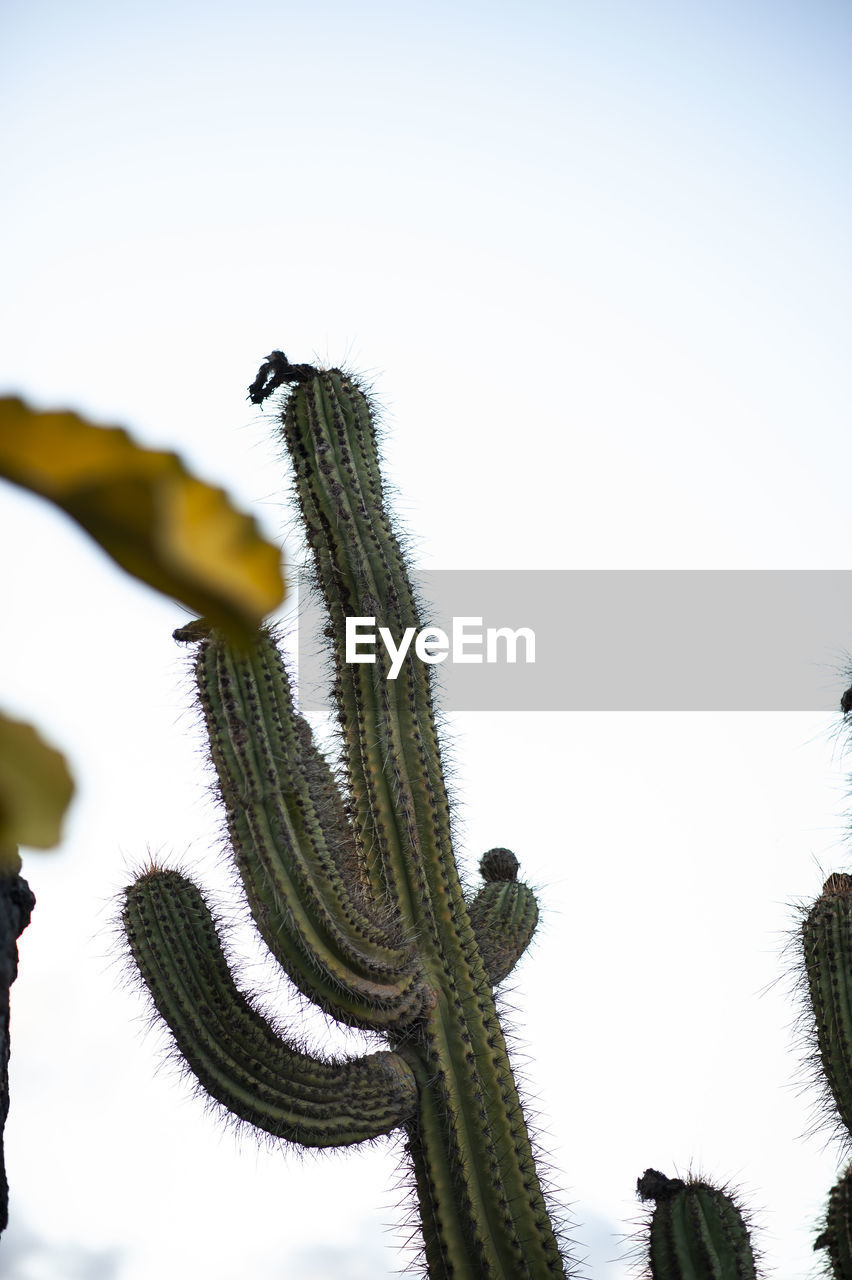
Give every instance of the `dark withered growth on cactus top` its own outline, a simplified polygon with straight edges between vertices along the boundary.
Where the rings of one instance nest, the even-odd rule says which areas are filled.
[[[195,647],[195,678],[233,855],[255,923],[270,951],[300,992],[342,1025],[381,1034],[385,1050],[346,1060],[314,1057],[280,1036],[235,985],[204,895],[180,872],[149,867],[125,893],[122,921],[133,958],[187,1065],[210,1096],[262,1131],[307,1147],[345,1146],[402,1130],[420,1215],[425,1265],[431,1280],[539,1280],[568,1273],[544,1198],[495,1003],[494,989],[515,967],[537,928],[538,906],[511,850],[493,848],[481,859],[482,886],[466,900],[453,854],[450,814],[427,665],[409,655],[392,681],[386,649],[377,645],[374,663],[346,663],[346,618],[370,618],[397,637],[422,625],[405,561],[385,505],[371,401],[349,373],[291,363],[277,350],[263,364],[249,394],[256,405],[284,387],[279,429],[293,467],[297,498],[323,600],[345,774],[341,785],[295,705],[287,673],[270,631],[261,629],[247,648],[201,619],[178,630],[176,638]],[[755,1267],[748,1229],[734,1198],[702,1181],[673,1179],[649,1169],[639,1181],[640,1196],[655,1206],[650,1216],[648,1268],[655,1280],[753,1280]],[[852,1114],[852,878],[835,875],[804,922],[802,934],[819,1058],[845,1125]],[[840,1183],[818,1239],[837,1277],[852,1280],[848,1194]]]

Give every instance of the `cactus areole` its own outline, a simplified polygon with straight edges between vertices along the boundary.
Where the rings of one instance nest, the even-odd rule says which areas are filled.
[[[484,885],[470,903],[463,896],[452,848],[449,806],[430,691],[430,667],[410,656],[396,680],[388,681],[387,654],[377,647],[375,664],[345,662],[346,617],[369,616],[398,634],[421,624],[407,568],[385,507],[370,403],[351,375],[291,363],[273,351],[249,392],[258,405],[280,386],[288,387],[279,427],[293,465],[297,497],[325,606],[346,775],[340,787],[294,704],[285,668],[269,632],[260,631],[250,650],[236,651],[221,634],[200,621],[180,630],[176,638],[196,644],[196,680],[233,852],[254,919],[267,945],[298,989],[339,1022],[384,1034],[388,1050],[347,1061],[315,1058],[287,1044],[241,994],[231,978],[209,910],[199,890],[178,872],[149,868],[126,893],[123,923],[134,959],[183,1056],[206,1091],[238,1115],[268,1132],[306,1146],[342,1146],[403,1129],[419,1206],[425,1258],[431,1280],[536,1280],[565,1273],[546,1207],[492,992],[530,943],[537,919],[535,897],[517,876],[517,862],[510,850],[491,850],[482,861]]]

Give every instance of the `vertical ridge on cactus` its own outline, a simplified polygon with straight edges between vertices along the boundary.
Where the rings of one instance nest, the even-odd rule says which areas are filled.
[[[378,1030],[386,1037],[388,1051],[349,1063],[326,1064],[291,1051],[235,989],[200,892],[177,873],[144,876],[126,893],[124,929],[137,965],[186,1060],[205,1089],[241,1116],[294,1142],[341,1145],[402,1128],[420,1210],[425,1260],[431,1280],[535,1280],[564,1274],[491,989],[514,966],[532,936],[539,911],[531,890],[516,879],[517,861],[504,850],[470,908],[465,901],[453,853],[450,814],[427,666],[409,656],[395,681],[382,651],[373,665],[345,662],[345,619],[368,615],[397,636],[421,623],[408,569],[386,510],[370,402],[349,374],[292,364],[273,351],[249,392],[255,404],[287,385],[280,429],[293,466],[295,489],[328,619],[336,702],[347,773],[342,794],[295,707],[283,663],[267,630],[240,651],[202,621],[180,629],[177,638],[197,644],[196,680],[235,860],[257,926],[273,954],[300,990],[342,1023]],[[306,1089],[315,1112],[303,1119]]]

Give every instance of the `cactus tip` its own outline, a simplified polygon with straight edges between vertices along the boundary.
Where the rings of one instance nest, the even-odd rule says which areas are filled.
[[[248,398],[254,404],[261,405],[276,389],[286,383],[295,383],[307,381],[316,374],[316,369],[308,364],[290,364],[284,352],[274,349],[261,365],[254,381],[248,389]]]
[[[825,880],[822,890],[822,896],[834,896],[852,893],[852,875],[845,873],[833,873]]]
[[[210,633],[213,625],[203,618],[198,618],[174,630],[172,634],[174,640],[180,643],[192,644],[205,639]]]
[[[655,1201],[664,1200],[672,1197],[685,1186],[683,1180],[675,1178],[671,1179],[655,1169],[649,1168],[644,1173],[637,1181],[637,1191],[640,1198],[644,1201]]]

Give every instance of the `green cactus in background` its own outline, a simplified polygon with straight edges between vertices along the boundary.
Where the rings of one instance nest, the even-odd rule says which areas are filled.
[[[799,932],[799,952],[812,1062],[815,1076],[822,1085],[839,1139],[848,1147],[852,1133],[852,875],[834,872],[826,879],[821,895],[803,912]],[[755,1276],[755,1269],[748,1232],[739,1209],[729,1196],[701,1181],[669,1179],[654,1170],[647,1170],[636,1186],[641,1199],[656,1202],[649,1226],[649,1267],[653,1280],[739,1280]],[[835,1280],[852,1280],[852,1166],[846,1169],[831,1192],[825,1218],[814,1244],[815,1251],[826,1250],[829,1273]],[[845,716],[850,710],[845,694],[841,707]]]
[[[642,1200],[655,1202],[650,1227],[650,1259],[652,1280],[755,1280],[755,1267],[748,1232],[740,1210],[729,1195],[700,1180],[671,1179],[650,1168],[638,1181],[637,1190]]]
[[[802,950],[810,1007],[813,1014],[813,1038],[820,1075],[835,1118],[838,1132],[848,1145],[852,1127],[852,875],[834,872],[825,881],[822,893],[805,915],[801,926]],[[837,1280],[852,1280],[852,1169],[850,1165],[831,1191],[823,1229],[815,1241],[814,1250],[826,1249],[831,1275]]]
[[[815,1250],[827,1249],[832,1276],[837,1280],[848,1280],[852,1275],[852,1165],[845,1172],[830,1193],[824,1228],[816,1240],[814,1246]]]
[[[825,882],[822,893],[807,913],[802,925],[802,945],[810,1004],[814,1014],[816,1044],[821,1071],[843,1131],[852,1133],[852,875],[834,872]]]
[[[296,492],[325,609],[346,775],[341,786],[295,706],[287,673],[271,631],[261,628],[247,646],[201,619],[177,630],[176,639],[195,646],[195,681],[235,861],[255,923],[268,948],[300,992],[341,1024],[382,1034],[387,1048],[352,1060],[320,1059],[285,1042],[233,982],[210,910],[198,888],[180,872],[150,866],[125,893],[122,922],[133,958],[183,1057],[204,1089],[237,1116],[269,1134],[307,1147],[347,1146],[402,1129],[419,1205],[426,1263],[431,1280],[542,1280],[565,1272],[544,1199],[492,991],[512,971],[534,935],[539,908],[511,850],[491,849],[481,859],[482,886],[466,901],[453,856],[450,817],[427,665],[410,655],[394,680],[385,648],[378,646],[373,663],[346,663],[346,618],[370,618],[398,639],[422,626],[404,558],[385,509],[370,402],[354,380],[341,371],[294,365],[273,351],[249,391],[255,404],[286,385],[281,432],[293,465]],[[680,1180],[648,1169],[636,1186],[642,1200],[655,1202],[649,1224],[649,1271],[654,1280],[753,1280],[756,1272],[747,1226],[732,1197],[700,1180]],[[802,923],[803,957],[820,1065],[845,1130],[852,1129],[852,876],[835,874]],[[826,1250],[835,1280],[852,1280],[849,1171],[834,1189],[816,1248]]]
[[[182,1054],[205,1089],[228,1108],[265,1131],[308,1146],[343,1146],[403,1128],[419,1204],[429,1277],[538,1279],[563,1274],[563,1263],[543,1195],[491,988],[511,971],[533,936],[538,912],[532,892],[516,879],[517,861],[508,850],[493,850],[482,859],[484,885],[471,903],[465,902],[453,854],[448,806],[427,666],[410,657],[395,682],[381,650],[372,665],[345,662],[345,617],[373,617],[396,637],[421,625],[409,574],[386,512],[369,401],[344,372],[289,364],[278,351],[264,364],[250,394],[257,404],[281,384],[290,386],[281,422],[319,586],[326,604],[334,663],[334,692],[345,753],[346,782],[341,790],[294,704],[285,669],[270,633],[261,630],[251,648],[241,649],[201,622],[179,630],[177,638],[197,643],[196,680],[235,859],[255,922],[268,947],[299,990],[342,1024],[384,1033],[389,1050],[351,1061],[321,1061],[287,1046],[239,992],[230,976],[209,910],[198,888],[177,872],[149,868],[126,893],[123,924],[134,959]]]

